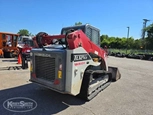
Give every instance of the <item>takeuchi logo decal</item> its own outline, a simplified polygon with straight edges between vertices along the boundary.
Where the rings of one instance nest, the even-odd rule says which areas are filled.
[[[74,54],[71,54],[71,62],[74,61],[74,62],[81,61],[90,60],[91,59],[89,55],[86,53],[78,53]]]
[[[13,97],[15,98],[6,99],[8,100],[4,101],[3,106],[6,110],[14,112],[26,112],[34,110],[37,106],[36,100],[35,102],[33,99],[22,97]]]

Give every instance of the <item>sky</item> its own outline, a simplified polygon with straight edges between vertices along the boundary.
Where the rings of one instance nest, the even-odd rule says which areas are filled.
[[[153,0],[0,0],[0,32],[8,32],[17,33],[21,29],[26,29],[33,34],[37,34],[39,32],[45,32],[51,35],[60,34],[62,27],[72,26],[77,22],[81,22],[84,24],[88,23],[93,26],[100,29],[100,34],[105,35],[117,37],[127,37],[127,27],[130,27],[130,37],[134,37],[136,39],[141,37],[141,30],[143,26],[143,19],[148,19],[152,21],[147,22],[147,25],[153,23]]]

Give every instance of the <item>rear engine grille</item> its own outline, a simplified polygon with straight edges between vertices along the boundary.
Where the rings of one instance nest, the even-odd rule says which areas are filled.
[[[39,78],[50,81],[53,81],[55,78],[55,58],[46,57],[36,56],[35,57],[35,65],[36,63],[35,67],[36,77]]]

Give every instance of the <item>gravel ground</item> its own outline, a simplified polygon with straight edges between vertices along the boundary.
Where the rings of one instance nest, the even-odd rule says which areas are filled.
[[[0,115],[51,115],[55,114],[60,115],[153,115],[153,62],[140,60],[122,58],[110,57],[108,59],[108,65],[118,67],[122,76],[122,78],[118,81],[113,83],[103,91],[97,95],[94,99],[89,102],[86,102],[76,97],[68,95],[64,95],[39,86],[29,82],[29,70],[22,70],[19,64],[16,64],[17,61],[14,59],[4,59],[0,58]],[[29,112],[25,112],[21,113],[17,112],[11,112],[3,108],[3,102],[8,99],[15,97],[24,97],[32,99],[37,102],[37,108]]]

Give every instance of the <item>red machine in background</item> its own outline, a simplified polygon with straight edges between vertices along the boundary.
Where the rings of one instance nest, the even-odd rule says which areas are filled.
[[[18,56],[18,64],[22,64],[22,68],[24,69],[28,68],[28,62],[30,59],[30,52],[32,49],[33,47],[34,49],[34,44],[32,38],[28,36],[20,36],[18,41],[18,45],[17,46],[20,52]]]
[[[24,53],[25,54],[29,57],[31,49],[34,47],[34,43],[33,42],[32,37],[26,36],[19,36],[18,45],[16,46],[20,49],[20,53]]]

